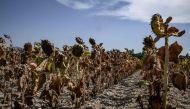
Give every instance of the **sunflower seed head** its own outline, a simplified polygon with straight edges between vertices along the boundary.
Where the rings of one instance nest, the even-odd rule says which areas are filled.
[[[81,57],[84,51],[83,47],[80,45],[74,45],[72,48],[72,54],[77,57]]]
[[[53,45],[49,42],[51,41],[45,40],[41,40],[41,45],[42,49],[47,56],[49,56],[53,53],[54,49]]]
[[[95,45],[96,43],[94,39],[92,38],[90,38],[89,41],[91,45]]]

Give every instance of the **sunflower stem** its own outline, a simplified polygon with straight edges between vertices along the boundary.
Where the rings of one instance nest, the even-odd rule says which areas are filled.
[[[164,88],[163,99],[163,103],[164,109],[166,109],[167,103],[167,97],[168,83],[168,74],[169,66],[168,68],[169,58],[169,48],[168,39],[169,41],[168,36],[166,36],[165,39],[165,56],[164,71]]]

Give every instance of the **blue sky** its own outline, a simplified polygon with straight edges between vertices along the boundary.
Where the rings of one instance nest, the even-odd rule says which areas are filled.
[[[110,49],[115,48],[123,50],[125,48],[134,49],[136,53],[141,51],[143,46],[142,43],[143,38],[148,35],[155,35],[151,32],[151,28],[149,24],[151,16],[155,13],[159,13],[163,15],[163,19],[169,16],[173,16],[173,23],[171,25],[175,26],[182,30],[185,29],[187,33],[181,38],[170,38],[170,43],[177,41],[184,47],[183,54],[190,53],[190,8],[188,5],[190,0],[169,0],[166,3],[165,0],[0,0],[0,35],[5,34],[12,36],[14,46],[22,46],[26,42],[31,42],[40,41],[40,39],[48,39],[52,42],[58,47],[62,48],[61,47],[66,44],[73,45],[75,42],[74,38],[78,36],[82,37],[85,42],[89,45],[88,41],[89,37],[94,37],[97,42],[103,42],[106,49]],[[159,47],[165,43],[163,39],[156,45]]]

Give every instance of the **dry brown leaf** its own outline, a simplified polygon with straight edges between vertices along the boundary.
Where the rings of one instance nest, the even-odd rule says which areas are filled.
[[[176,42],[178,41],[174,42],[174,43],[170,45],[169,50],[169,60],[172,62],[178,63],[178,57],[181,52],[183,49],[183,47]]]
[[[169,36],[174,36],[178,34],[179,31],[180,30],[175,27],[170,27],[170,29],[169,27],[167,31]]]
[[[169,50],[169,61],[171,62],[178,63],[178,57],[181,52],[183,49],[183,47],[176,42],[178,41],[174,42],[174,43],[170,45]],[[165,46],[162,46],[160,49],[159,47],[158,54],[163,61],[164,61],[165,57]]]

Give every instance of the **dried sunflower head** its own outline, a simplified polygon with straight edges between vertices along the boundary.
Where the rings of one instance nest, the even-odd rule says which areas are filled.
[[[83,40],[81,39],[83,38],[77,37],[75,39],[78,44],[84,44]]]
[[[151,35],[149,36],[144,38],[143,44],[146,46],[144,47],[153,48],[155,47],[154,41]]]
[[[151,26],[152,30],[157,36],[161,38],[162,37],[164,37],[165,29],[165,28],[162,17],[160,14],[154,14],[151,19]]]
[[[83,56],[82,55],[84,51],[83,47],[80,45],[74,45],[72,48],[72,54],[77,57]]]
[[[53,53],[54,49],[53,45],[49,42],[51,41],[45,40],[41,40],[41,45],[42,49],[47,56],[49,56]]]
[[[32,45],[29,41],[28,43],[25,43],[24,46],[24,51],[27,53],[31,53],[32,51]]]
[[[55,61],[55,63],[56,67],[61,68],[64,66],[63,62],[64,62],[63,58],[64,60],[64,55],[63,54],[59,52],[56,56]]]
[[[96,43],[94,39],[92,38],[90,38],[89,41],[91,45],[95,45]]]

